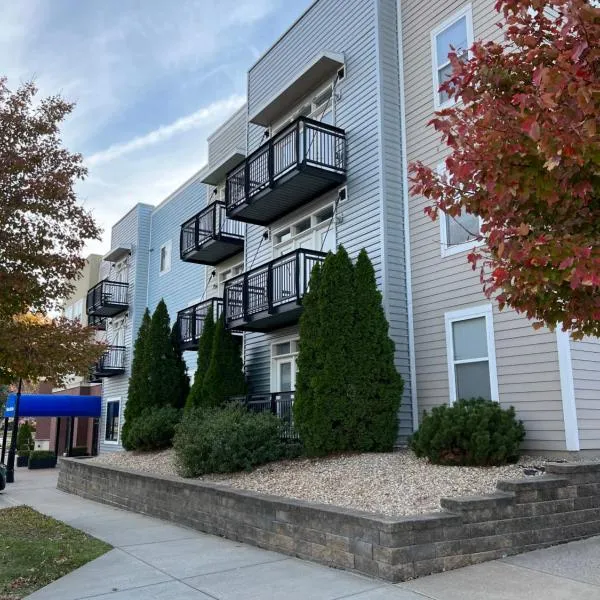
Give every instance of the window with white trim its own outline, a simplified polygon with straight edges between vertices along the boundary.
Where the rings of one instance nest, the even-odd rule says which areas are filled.
[[[287,392],[295,390],[296,380],[298,348],[299,338],[291,338],[293,339],[281,340],[276,342],[271,345],[271,355],[272,359],[271,376],[271,388],[272,392]]]
[[[171,239],[164,244],[160,247],[159,256],[159,274],[164,274],[170,271],[171,267],[171,254],[172,244]]]
[[[109,399],[106,403],[106,412],[105,435],[104,442],[113,443],[118,443],[120,426],[120,399]]]
[[[334,204],[328,204],[288,225],[273,232],[272,236],[273,246],[273,257],[276,258],[294,250],[301,248],[326,252],[335,252],[336,246],[336,237],[335,226],[333,222],[334,212]]]
[[[481,397],[490,400],[499,401],[498,391],[492,309],[491,305],[487,305],[445,313],[446,338],[448,361],[448,370],[450,389],[450,402],[452,403],[459,399],[465,399]]]
[[[216,289],[219,297],[223,297],[224,293],[224,286],[227,281],[243,273],[244,269],[244,264],[243,261],[225,268],[216,268],[216,278],[213,283],[213,289]]]
[[[448,55],[453,47],[458,56],[465,55],[473,43],[472,9],[469,3],[458,13],[454,15],[431,32],[434,104],[436,109],[442,108],[454,104],[454,99],[449,98],[446,92],[439,91],[440,85],[452,75],[452,68]]]
[[[460,214],[456,216],[450,216],[440,210],[440,236],[442,252],[442,256],[447,256],[473,249],[474,247],[482,244],[481,233],[481,220],[479,216],[468,212],[463,207]],[[445,166],[442,162],[438,167],[437,171],[442,177],[446,172]]]
[[[334,81],[329,82],[306,97],[302,100],[284,117],[272,124],[270,128],[270,135],[272,136],[299,117],[303,116],[328,124],[334,125]]]

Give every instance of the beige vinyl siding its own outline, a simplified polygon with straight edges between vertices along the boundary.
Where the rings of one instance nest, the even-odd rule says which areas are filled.
[[[491,302],[483,295],[478,271],[473,271],[466,259],[467,252],[441,258],[440,221],[433,222],[422,213],[426,203],[424,198],[409,196],[409,205],[412,281],[418,402],[420,412],[449,401],[449,390],[447,352],[444,313],[460,309],[482,306]],[[545,329],[534,331],[528,321],[511,310],[499,312],[494,303],[493,318],[499,396],[502,406],[514,405],[527,427],[526,450],[565,450],[565,439],[556,335]],[[434,101],[432,66],[431,31],[469,3],[458,0],[443,0],[426,4],[420,0],[403,0],[402,5],[407,144],[408,163],[418,160],[434,168],[441,162],[447,153],[438,135],[426,124],[433,117]],[[495,26],[499,19],[493,8],[494,0],[471,0],[474,39],[498,37],[499,33]]]
[[[571,353],[573,369],[573,378],[577,411],[580,445],[581,450],[600,450],[600,339],[588,337],[580,341],[571,341]]]

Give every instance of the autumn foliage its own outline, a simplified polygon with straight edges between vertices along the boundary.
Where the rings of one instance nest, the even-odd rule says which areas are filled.
[[[480,272],[485,294],[497,298],[500,307],[509,306],[535,320],[534,326],[563,324],[576,338],[585,335],[600,335],[600,31],[600,10],[586,0],[497,0],[496,8],[501,16],[504,41],[475,42],[468,57],[461,61],[454,52],[449,55],[454,73],[441,87],[459,103],[436,113],[431,122],[450,150],[444,178],[422,163],[411,164],[411,192],[432,201],[425,212],[435,219],[440,210],[452,217],[464,210],[481,216],[483,244],[467,258]]]
[[[59,96],[37,99],[35,85],[27,82],[14,91],[9,90],[5,79],[0,76],[0,381],[47,378],[59,383],[71,374],[83,374],[102,353],[105,347],[95,341],[92,329],[66,319],[49,317],[74,290],[74,281],[86,263],[81,254],[87,240],[98,238],[100,232],[91,215],[78,201],[74,188],[76,182],[84,178],[87,172],[81,155],[69,152],[62,144],[59,128],[74,106]]]

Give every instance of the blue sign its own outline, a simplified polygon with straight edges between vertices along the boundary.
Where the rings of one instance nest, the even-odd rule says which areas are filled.
[[[66,395],[52,394],[22,394],[19,403],[19,417],[101,417],[101,396]],[[5,419],[14,417],[16,394],[12,393],[8,397],[4,413]]]

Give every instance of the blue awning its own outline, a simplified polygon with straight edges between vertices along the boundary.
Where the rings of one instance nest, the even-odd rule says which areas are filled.
[[[19,417],[99,417],[101,413],[101,396],[38,394],[21,394],[19,406]],[[14,417],[16,394],[11,392],[8,397],[3,417]]]

